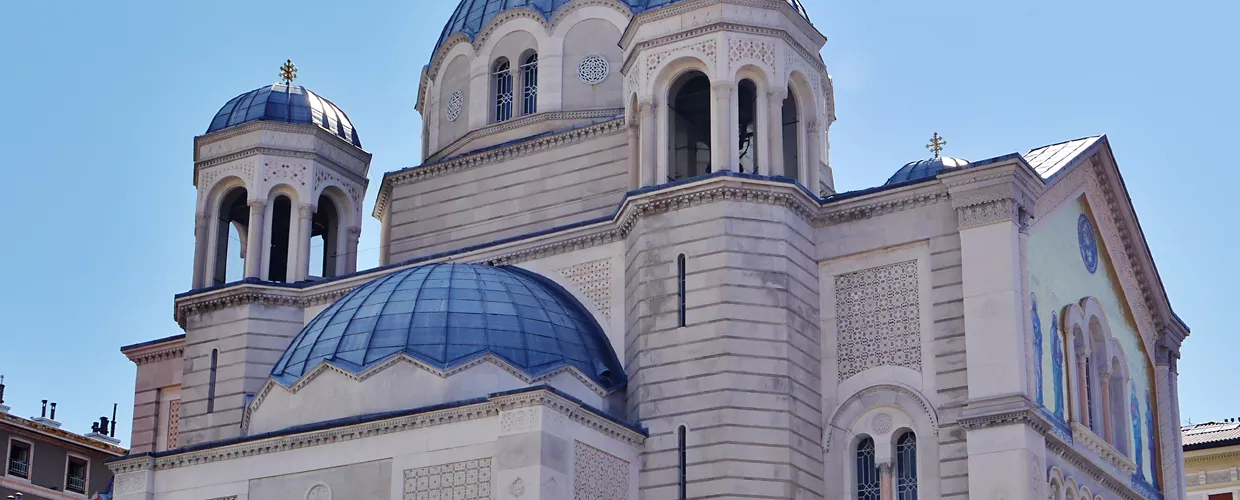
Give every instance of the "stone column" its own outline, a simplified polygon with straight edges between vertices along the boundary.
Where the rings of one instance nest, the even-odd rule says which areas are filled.
[[[819,194],[820,175],[819,166],[821,163],[822,127],[820,122],[816,120],[811,120],[806,125],[807,132],[806,155],[806,174],[803,183],[815,195]]]
[[[1088,367],[1088,354],[1078,353],[1077,358],[1077,376],[1078,387],[1076,400],[1079,409],[1077,417],[1079,422],[1086,427],[1090,428],[1090,422],[1092,417],[1089,406],[1088,385],[1088,377],[1087,373]]]
[[[768,93],[767,105],[768,117],[768,128],[762,131],[768,138],[767,156],[768,160],[763,173],[769,175],[785,175],[784,165],[782,108],[786,95],[786,91],[777,91]]]
[[[732,82],[717,82],[711,85],[712,105],[712,120],[711,171],[734,170],[735,151],[732,147],[734,132],[737,126],[734,118],[732,95],[736,85]]]
[[[879,464],[878,468],[880,479],[880,500],[894,500],[893,469],[893,464],[889,462]]]
[[[299,222],[297,236],[297,272],[291,277],[290,281],[294,282],[306,279],[309,275],[310,246],[312,229],[312,219],[316,209],[314,205],[304,204],[299,206]],[[324,251],[328,251],[325,247]]]
[[[639,168],[642,187],[659,184],[657,149],[658,140],[657,107],[653,101],[640,101],[639,106],[640,128],[640,151]]]
[[[629,161],[629,185],[628,189],[632,190],[641,187],[641,144],[640,129],[638,125],[640,118],[640,111],[635,109],[627,122],[627,133]]]
[[[1102,424],[1103,430],[1103,439],[1108,443],[1114,445],[1114,441],[1112,436],[1112,432],[1110,400],[1110,374],[1104,372],[1100,374],[1101,378],[1100,383],[1100,395],[1102,406],[1102,410],[1103,420]]]
[[[193,268],[192,284],[191,289],[195,289],[207,286],[209,279],[207,277],[207,250],[210,243],[210,238],[211,216],[204,212],[197,212],[195,219],[195,248]]]
[[[357,271],[357,264],[358,250],[361,231],[361,227],[357,226],[348,227],[347,233],[345,250],[342,254],[337,256],[337,265],[338,269],[343,266],[343,273],[338,273],[337,275],[353,273]]]
[[[249,203],[250,212],[247,230],[247,246],[245,262],[245,278],[262,278],[261,273],[264,252],[263,247],[264,237],[266,202],[262,200],[254,200]]]

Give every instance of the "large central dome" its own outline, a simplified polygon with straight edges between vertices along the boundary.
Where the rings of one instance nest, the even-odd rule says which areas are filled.
[[[396,272],[362,285],[323,311],[300,332],[275,366],[270,376],[288,386],[325,360],[356,375],[402,353],[442,370],[449,370],[491,353],[533,378],[567,367],[575,367],[606,389],[614,389],[626,383],[624,372],[604,332],[586,309],[563,288],[541,275],[513,267],[495,267],[477,264],[431,264]]]

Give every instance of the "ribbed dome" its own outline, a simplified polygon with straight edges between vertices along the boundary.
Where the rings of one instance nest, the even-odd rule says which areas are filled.
[[[885,185],[889,185],[904,182],[934,177],[945,170],[967,167],[970,162],[966,160],[949,157],[938,157],[909,163],[905,165],[889,178]]]
[[[477,264],[430,264],[393,273],[362,285],[323,311],[300,332],[275,366],[270,376],[288,386],[324,360],[357,374],[401,352],[445,371],[488,354],[496,355],[533,378],[561,368],[573,366],[607,389],[617,388],[626,382],[625,374],[604,332],[586,309],[564,289],[545,277],[514,267],[495,267]]]
[[[448,39],[457,34],[464,33],[472,41],[485,25],[502,12],[517,8],[529,8],[549,20],[557,9],[571,2],[573,0],[462,0],[445,26],[438,41],[433,54],[437,53],[439,49]],[[634,15],[685,1],[686,0],[618,0],[628,6]],[[787,0],[800,14],[808,19],[800,0]]]
[[[253,121],[273,121],[305,125],[315,124],[360,148],[359,135],[346,114],[331,102],[300,86],[278,83],[256,89],[238,96],[229,101],[217,112],[206,133],[214,132]]]

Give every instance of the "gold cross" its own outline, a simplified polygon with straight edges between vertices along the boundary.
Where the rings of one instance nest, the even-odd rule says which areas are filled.
[[[297,77],[297,68],[289,58],[280,69],[280,76],[282,80],[286,85],[291,83]]]
[[[929,144],[926,145],[926,148],[934,152],[934,157],[939,158],[943,148],[947,143],[937,132],[935,132]]]

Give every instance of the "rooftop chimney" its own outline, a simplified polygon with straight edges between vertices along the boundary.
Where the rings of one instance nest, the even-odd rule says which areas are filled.
[[[52,427],[58,428],[62,425],[55,420],[55,409],[56,403],[51,403],[52,409],[51,419],[47,417],[48,404],[48,400],[44,399],[42,402],[42,406],[41,415],[38,417],[33,417],[30,419],[38,423]]]
[[[5,392],[4,376],[0,374],[0,414],[8,413],[11,408],[4,404],[4,390]]]
[[[117,405],[114,402],[113,417],[110,421],[106,416],[100,417],[99,422],[93,422],[91,426],[92,433],[86,435],[86,437],[110,444],[115,445],[120,445],[120,440],[115,438],[116,419],[116,409]]]

